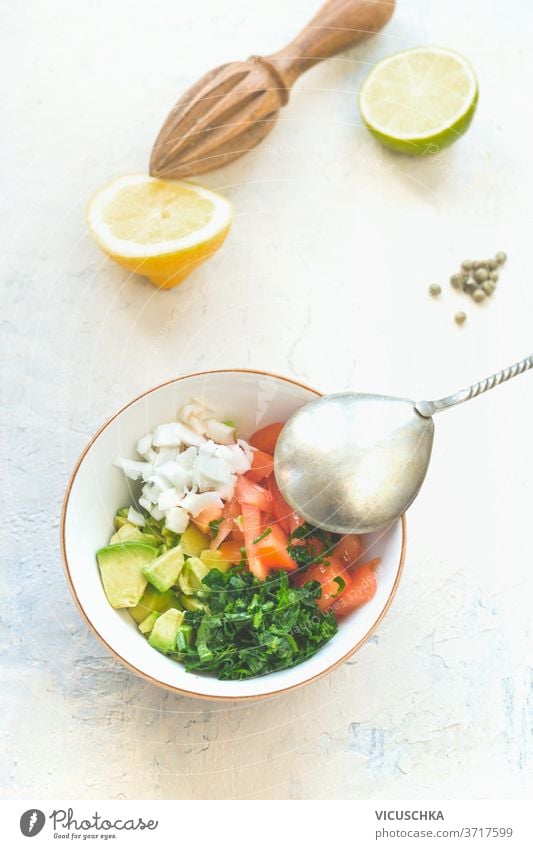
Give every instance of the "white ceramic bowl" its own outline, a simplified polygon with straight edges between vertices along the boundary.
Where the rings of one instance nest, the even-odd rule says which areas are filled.
[[[95,558],[96,549],[108,543],[116,510],[131,501],[130,484],[121,471],[111,464],[116,455],[135,457],[136,440],[156,425],[172,419],[184,403],[195,397],[216,410],[222,420],[229,418],[237,421],[240,435],[249,436],[260,427],[275,421],[284,421],[299,407],[320,393],[291,380],[266,373],[242,370],[228,370],[202,373],[179,378],[150,390],[132,401],[110,419],[93,437],[77,463],[68,486],[63,506],[61,525],[61,544],[68,583],[78,607],[95,634],[118,659],[131,670],[158,685],[183,694],[213,699],[259,698],[280,693],[309,682],[326,673],[349,657],[368,639],[387,611],[400,579],[405,551],[405,523],[403,518],[385,533],[370,535],[365,539],[369,557],[381,556],[382,561],[377,573],[378,590],[373,600],[340,622],[338,634],[313,657],[296,667],[243,681],[223,681],[186,672],[183,666],[151,648],[126,611],[115,611],[106,600]]]

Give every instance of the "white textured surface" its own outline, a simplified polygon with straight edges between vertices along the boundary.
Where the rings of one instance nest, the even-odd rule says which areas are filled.
[[[439,419],[432,468],[423,494],[408,516],[409,544],[404,583],[376,637],[349,663],[324,680],[292,695],[234,708],[175,697],[143,683],[121,668],[86,630],[67,592],[58,554],[58,509],[73,461],[99,423],[136,392],[178,374],[211,367],[252,366],[292,375],[328,391],[347,387],[415,396],[441,395],[501,367],[531,351],[531,126],[526,103],[531,84],[531,7],[517,0],[509,12],[493,0],[402,2],[386,32],[371,43],[306,74],[271,138],[251,156],[203,180],[235,201],[238,216],[224,249],[178,289],[163,294],[106,261],[86,235],[82,211],[89,193],[114,175],[145,169],[152,140],[174,98],[204,71],[222,61],[277,49],[319,3],[273,0],[266,3],[167,0],[78,3],[3,3],[2,77],[8,84],[2,146],[2,267],[3,399],[6,411],[4,512],[2,686],[3,795],[11,797],[282,798],[526,796],[531,774],[531,440],[532,378],[529,374]],[[481,100],[472,128],[458,144],[432,161],[410,161],[387,154],[361,129],[354,99],[369,64],[398,48],[436,42],[466,53],[479,73]],[[469,305],[467,326],[457,330],[451,317],[463,302],[447,288],[440,304],[427,298],[427,284],[445,280],[463,256],[482,256],[501,247],[511,256],[495,300],[481,309]]]

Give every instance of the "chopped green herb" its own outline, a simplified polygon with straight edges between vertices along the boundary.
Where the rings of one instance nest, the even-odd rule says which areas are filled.
[[[333,581],[338,584],[339,588],[336,594],[331,597],[336,598],[345,589],[346,585],[346,581],[340,576],[333,577]]]
[[[228,419],[223,422],[226,426],[234,428],[236,427],[236,425],[234,421],[230,419]]]
[[[208,525],[211,531],[212,536],[213,540],[217,536],[221,522],[223,521],[223,517],[219,518],[220,519],[209,521]]]
[[[334,615],[330,612],[324,614],[317,610],[316,601],[321,592],[320,583],[311,580],[299,588],[290,587],[288,574],[281,571],[261,582],[249,572],[240,572],[237,566],[224,574],[215,568],[202,580],[207,590],[208,610],[185,613],[185,623],[197,631],[194,644],[185,644],[180,640],[179,653],[188,670],[215,674],[221,679],[243,679],[294,666],[315,654],[337,631]]]
[[[272,533],[272,528],[270,527],[269,526],[266,530],[255,539],[254,538],[253,543],[254,545],[258,543],[267,536]]]

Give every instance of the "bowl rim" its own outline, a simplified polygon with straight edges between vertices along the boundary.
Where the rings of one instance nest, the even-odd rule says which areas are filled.
[[[150,675],[123,658],[107,641],[93,624],[86,612],[78,596],[71,574],[66,551],[65,528],[70,496],[79,468],[93,445],[106,428],[127,409],[141,399],[164,387],[190,378],[216,374],[248,374],[264,377],[268,377],[300,387],[321,397],[323,393],[295,379],[259,369],[235,368],[223,368],[190,373],[163,382],[137,395],[108,418],[97,430],[90,439],[77,459],[68,481],[62,504],[60,519],[60,545],[63,567],[68,587],[78,610],[94,635],[117,660],[130,671],[154,685],[178,695],[210,701],[232,702],[239,701],[257,701],[282,695],[305,686],[325,676],[341,665],[358,651],[374,633],[381,623],[388,611],[396,594],[404,570],[407,542],[407,528],[405,514],[400,517],[402,535],[400,557],[395,579],[388,597],[378,617],[361,639],[344,655],[326,668],[304,680],[279,690],[253,695],[232,696],[208,695],[170,685]]]

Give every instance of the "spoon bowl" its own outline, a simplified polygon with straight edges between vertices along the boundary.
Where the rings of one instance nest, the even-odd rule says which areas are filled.
[[[275,452],[275,474],[282,493],[289,504],[311,524],[338,533],[368,533],[388,526],[410,506],[424,481],[432,450],[434,427],[432,418],[419,415],[412,400],[372,394],[340,393],[312,401],[293,414],[280,435]]]
[[[343,393],[322,397],[306,405],[293,414],[282,430],[275,449],[274,462],[275,475],[282,494],[293,510],[313,525],[337,533],[367,533],[387,527],[407,509],[417,495],[424,480],[430,459],[434,433],[433,414],[469,400],[533,368],[533,354],[522,360],[452,395],[433,401],[418,401],[381,395]]]

